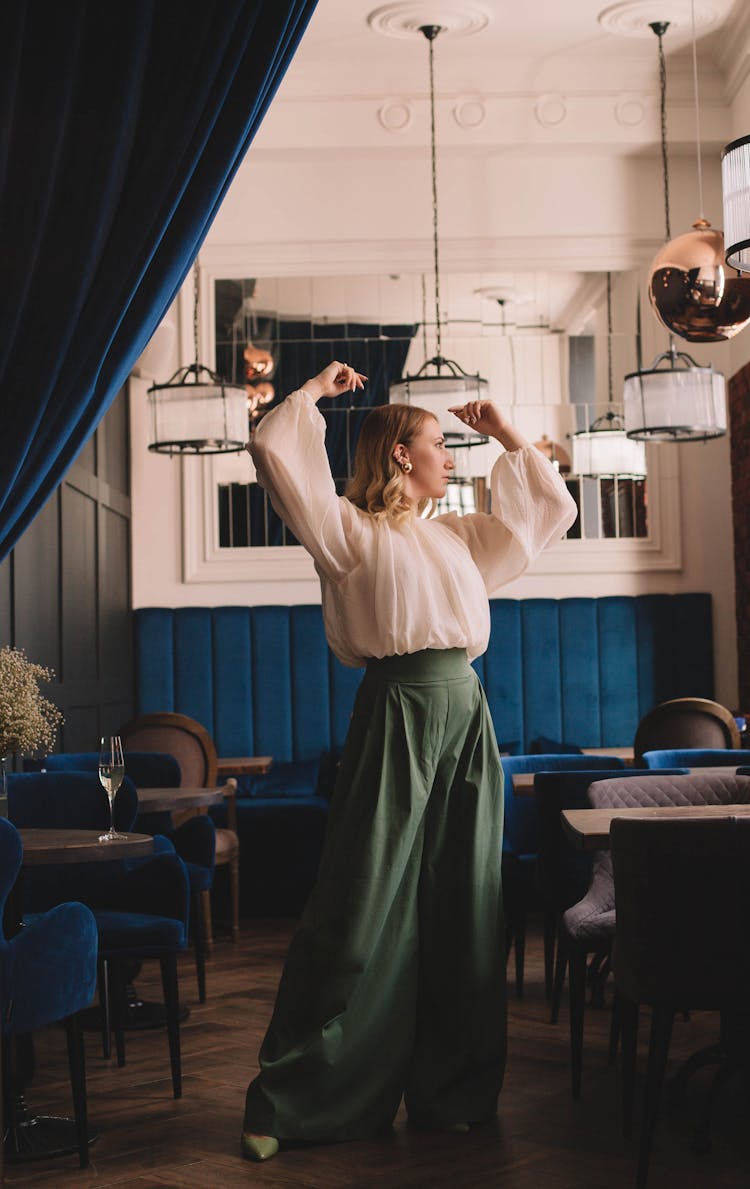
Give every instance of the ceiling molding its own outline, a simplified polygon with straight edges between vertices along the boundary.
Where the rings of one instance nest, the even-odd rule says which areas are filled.
[[[432,242],[426,238],[397,240],[362,240],[236,243],[228,244],[206,243],[201,251],[201,268],[214,277],[377,275],[383,273],[419,273],[432,268]],[[445,272],[501,271],[520,266],[524,271],[539,269],[567,269],[575,271],[615,271],[641,267],[649,261],[662,243],[661,239],[611,235],[587,236],[565,234],[558,236],[516,236],[441,241],[441,266]]]
[[[735,16],[727,26],[717,58],[717,62],[725,81],[725,91],[728,104],[733,103],[739,91],[747,79],[750,69],[750,6],[745,4],[739,7]]]

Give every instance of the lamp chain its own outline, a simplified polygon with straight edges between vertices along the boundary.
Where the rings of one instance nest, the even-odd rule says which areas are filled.
[[[612,357],[612,331],[611,272],[607,271],[607,280],[606,296],[607,304],[607,355],[608,377],[608,403],[612,406],[613,400],[613,380]]]
[[[193,270],[194,288],[193,334],[194,339],[195,367],[197,377],[199,362],[199,267],[196,259]]]
[[[440,305],[439,257],[437,183],[434,70],[433,42],[441,30],[439,25],[425,25],[419,29],[428,40],[429,46],[430,117],[431,139],[431,171],[432,193],[433,235],[435,286],[436,355],[438,361],[442,361]],[[437,369],[439,374],[441,364],[437,362]]]
[[[660,108],[661,130],[661,145],[665,210],[665,217],[666,241],[671,240],[668,163],[667,146],[666,103],[666,66],[663,48],[663,35],[669,26],[669,22],[653,22],[649,25],[658,38],[659,68],[660,74]]]
[[[702,173],[701,146],[700,116],[699,107],[698,84],[697,56],[695,26],[695,13],[694,0],[691,0],[692,51],[695,110],[696,144],[698,182],[699,218],[704,221],[704,207]]]

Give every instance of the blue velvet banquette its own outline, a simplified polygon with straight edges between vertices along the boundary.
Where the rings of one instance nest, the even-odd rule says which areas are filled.
[[[137,712],[177,711],[200,721],[214,738],[219,756],[272,754],[275,763],[269,775],[241,782],[238,802],[243,914],[296,913],[314,875],[337,757],[343,743],[361,671],[344,667],[327,648],[319,605],[150,608],[135,611]],[[683,594],[551,599],[491,599],[492,632],[487,652],[473,663],[484,684],[501,751],[554,750],[549,741],[582,747],[630,746],[640,717],[656,703],[678,696],[713,697],[713,650],[710,594]],[[544,749],[533,744],[544,737]]]

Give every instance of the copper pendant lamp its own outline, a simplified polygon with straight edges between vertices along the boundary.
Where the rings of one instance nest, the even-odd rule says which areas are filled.
[[[729,340],[750,322],[750,278],[731,271],[725,263],[724,237],[722,231],[714,228],[702,213],[692,226],[693,230],[672,239],[670,227],[666,129],[666,71],[662,40],[669,22],[653,22],[650,26],[658,38],[661,88],[661,122],[665,204],[666,242],[652,261],[649,280],[649,298],[656,315],[670,332],[690,342],[717,342]],[[693,10],[693,31],[692,35],[699,205],[703,212],[703,198],[695,27]]]

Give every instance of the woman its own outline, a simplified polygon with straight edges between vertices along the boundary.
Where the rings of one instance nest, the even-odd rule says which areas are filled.
[[[429,504],[445,494],[453,464],[437,420],[427,411],[397,404],[373,408],[363,423],[346,498],[336,496],[324,446],[325,425],[315,402],[363,387],[366,377],[335,361],[263,418],[248,449],[277,512],[313,557],[321,583],[324,623],[330,647],[345,664],[367,667],[355,704],[330,809],[318,878],[287,956],[272,1021],[260,1051],[260,1074],[248,1087],[242,1145],[245,1156],[260,1161],[278,1152],[279,1141],[329,1141],[369,1137],[391,1124],[403,1095],[412,1125],[461,1132],[495,1114],[505,1063],[504,935],[501,904],[502,770],[484,694],[469,661],[486,649],[489,636],[489,593],[521,574],[540,550],[561,536],[577,515],[574,503],[552,465],[511,426],[489,400],[450,410],[464,423],[495,438],[506,448],[491,473],[492,514],[421,516]]]

